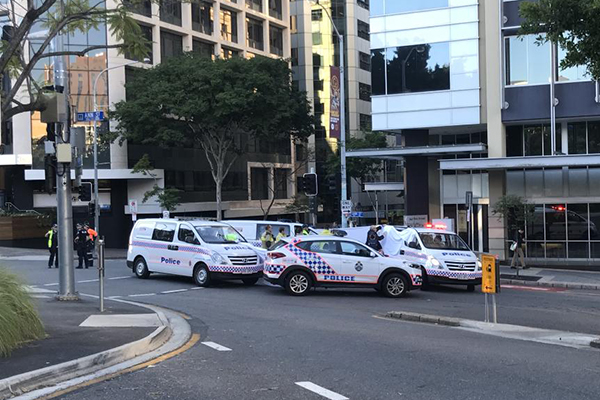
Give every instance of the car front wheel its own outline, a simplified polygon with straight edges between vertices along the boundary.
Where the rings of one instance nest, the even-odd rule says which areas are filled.
[[[198,286],[203,287],[208,287],[210,284],[211,279],[210,278],[210,274],[207,267],[204,265],[199,265],[195,268],[194,273],[194,281]]]
[[[134,272],[139,279],[145,279],[149,277],[150,276],[150,272],[147,267],[147,265],[145,261],[142,257],[140,257],[136,259],[134,266]]]
[[[382,290],[385,295],[392,298],[399,298],[405,296],[408,290],[408,283],[405,277],[400,274],[392,273],[385,278],[382,285]]]

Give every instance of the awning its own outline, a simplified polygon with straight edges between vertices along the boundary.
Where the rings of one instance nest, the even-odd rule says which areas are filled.
[[[347,158],[366,158],[389,159],[401,159],[407,156],[438,156],[450,154],[479,153],[487,152],[487,145],[480,143],[478,144],[439,145],[431,146],[405,147],[396,147],[376,149],[369,149],[349,150],[345,153]]]
[[[518,169],[531,169],[549,167],[547,168],[600,166],[600,154],[596,155],[567,155],[545,156],[512,157],[498,158],[458,159],[444,159],[440,160],[440,170],[495,170]]]

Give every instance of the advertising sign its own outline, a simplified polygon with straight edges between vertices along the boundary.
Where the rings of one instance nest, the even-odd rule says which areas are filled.
[[[340,71],[339,67],[332,66],[330,69],[331,70],[330,91],[330,138],[340,138],[341,134],[340,122],[341,108],[341,92]]]

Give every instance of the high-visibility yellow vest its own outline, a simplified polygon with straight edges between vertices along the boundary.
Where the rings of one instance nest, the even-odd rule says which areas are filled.
[[[51,248],[52,246],[52,241],[54,233],[55,232],[51,229],[48,233],[49,234],[48,239],[48,248]]]

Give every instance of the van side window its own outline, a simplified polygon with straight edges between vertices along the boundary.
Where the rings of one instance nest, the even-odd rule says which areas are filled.
[[[137,239],[151,239],[152,237],[155,223],[153,222],[139,222],[135,227],[134,233],[133,237]]]
[[[200,244],[198,240],[196,238],[193,231],[187,226],[185,225],[180,225],[178,232],[178,240],[182,242],[193,244]]]
[[[280,228],[284,228],[284,233],[285,231],[286,236],[290,237],[290,230],[288,225],[265,224],[264,224],[257,224],[257,234],[256,238],[260,238],[266,229],[267,225],[271,225],[272,229],[272,232],[275,237],[279,234],[279,230]]]
[[[172,242],[175,232],[176,224],[171,223],[167,223],[157,222],[152,235],[152,239],[155,240],[167,242]]]

